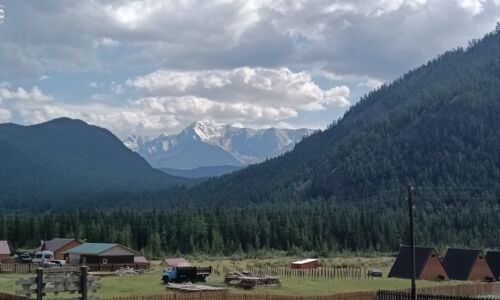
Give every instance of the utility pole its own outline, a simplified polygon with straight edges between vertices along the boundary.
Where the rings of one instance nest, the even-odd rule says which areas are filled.
[[[411,280],[411,300],[417,300],[416,289],[416,272],[415,253],[415,249],[414,226],[414,209],[412,195],[413,188],[411,184],[408,184],[408,202],[409,210],[410,232],[410,237],[411,259],[411,275],[412,273]]]

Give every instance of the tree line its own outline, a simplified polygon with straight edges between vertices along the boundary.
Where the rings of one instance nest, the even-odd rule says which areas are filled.
[[[59,237],[75,238],[92,242],[108,242],[119,243],[140,251],[150,258],[159,258],[165,255],[186,254],[232,255],[236,253],[254,255],[277,251],[285,252],[291,255],[309,255],[326,256],[342,252],[396,252],[400,244],[406,244],[408,233],[407,210],[404,195],[399,193],[389,198],[366,198],[346,203],[343,199],[317,200],[305,202],[291,202],[287,204],[270,204],[244,208],[185,210],[147,210],[143,211],[119,210],[109,212],[83,211],[35,215],[0,215],[0,239],[7,239],[16,248],[35,248],[43,240]],[[416,200],[417,243],[444,248],[451,246],[479,247],[484,248],[493,247],[500,242],[500,217],[498,199],[475,201],[457,198],[453,199],[424,197],[420,196]]]

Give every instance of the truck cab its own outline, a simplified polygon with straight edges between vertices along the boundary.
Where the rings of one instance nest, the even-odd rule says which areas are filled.
[[[169,270],[164,270],[164,272],[162,278],[162,279],[164,283],[173,282],[177,280],[177,267],[174,267]]]

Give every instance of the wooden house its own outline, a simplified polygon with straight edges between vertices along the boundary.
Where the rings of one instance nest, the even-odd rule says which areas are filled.
[[[481,250],[471,249],[465,249],[449,248],[444,258],[443,262],[448,275],[450,279],[455,280],[484,281],[493,281],[495,277],[492,272]]]
[[[5,262],[9,262],[11,259],[11,251],[8,242],[4,240],[0,240],[0,263]]]
[[[500,251],[490,251],[492,250],[488,251],[485,257],[486,260],[494,276],[495,280],[500,280]]]
[[[416,278],[423,280],[440,280],[447,279],[448,277],[444,267],[434,248],[417,246],[415,249],[415,262]],[[411,262],[411,247],[402,245],[400,248],[398,255],[389,273],[388,277],[395,278],[402,278],[409,279],[412,277]]]
[[[83,243],[81,245],[71,249],[66,252],[69,263],[75,264],[98,265],[109,265],[132,266],[134,265],[134,257],[139,255],[139,253],[122,245],[106,243]]]
[[[292,262],[291,267],[293,269],[314,269],[320,266],[319,260],[317,259],[303,259],[303,260]]]
[[[41,246],[36,250],[41,251],[47,250],[54,252],[54,258],[58,260],[65,260],[65,253],[71,249],[76,247],[82,244],[79,240],[74,239],[62,238],[55,238],[48,241],[43,241]]]

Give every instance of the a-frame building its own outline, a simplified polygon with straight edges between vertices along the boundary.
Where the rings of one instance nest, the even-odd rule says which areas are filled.
[[[424,280],[443,280],[449,278],[441,261],[434,248],[417,246],[415,249],[415,260],[416,278]],[[388,277],[397,278],[403,278],[408,279],[412,277],[411,262],[411,248],[408,246],[401,245],[398,256],[389,273]]]
[[[465,249],[449,248],[445,256],[443,263],[450,279],[455,280],[482,281],[494,281],[495,277],[490,268],[481,250],[473,249]]]

